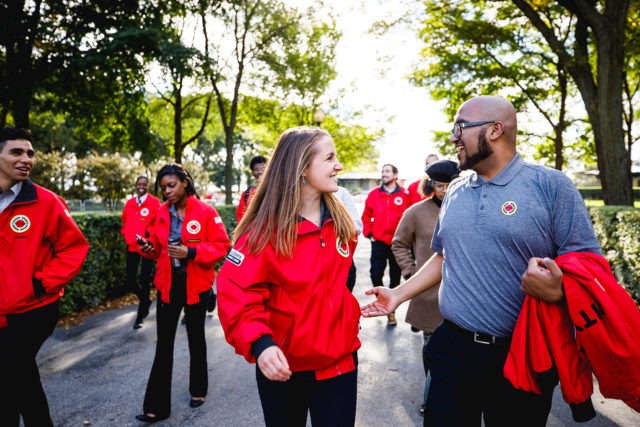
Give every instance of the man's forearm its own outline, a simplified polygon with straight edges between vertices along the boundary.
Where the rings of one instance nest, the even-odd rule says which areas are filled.
[[[403,284],[394,289],[398,296],[403,302],[413,298],[423,292],[435,286],[441,282],[442,276],[442,269],[443,259],[442,255],[435,253],[412,277]]]

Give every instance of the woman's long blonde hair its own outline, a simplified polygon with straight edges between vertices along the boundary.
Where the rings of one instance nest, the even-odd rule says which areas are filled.
[[[290,257],[296,244],[303,180],[302,175],[309,165],[315,153],[315,141],[324,136],[330,137],[329,133],[319,128],[302,126],[288,129],[281,134],[256,191],[244,216],[234,231],[234,241],[247,232],[246,244],[252,254],[256,254],[263,250],[269,243],[275,248],[277,254]],[[354,238],[356,234],[355,226],[347,211],[339,200],[331,193],[323,193],[322,198],[334,221],[337,236],[345,242]]]

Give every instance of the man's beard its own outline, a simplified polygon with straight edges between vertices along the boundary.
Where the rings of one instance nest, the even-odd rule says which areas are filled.
[[[478,151],[474,155],[470,156],[465,156],[464,161],[460,162],[459,166],[460,170],[466,170],[473,169],[473,167],[481,161],[489,157],[493,154],[493,150],[488,144],[484,131],[484,127],[479,134],[477,143],[477,147]],[[467,153],[466,144],[465,145],[465,153]]]

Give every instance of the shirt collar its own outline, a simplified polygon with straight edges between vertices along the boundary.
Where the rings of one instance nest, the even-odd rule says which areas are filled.
[[[11,192],[15,198],[21,191],[23,182],[19,181],[11,187],[7,190],[3,192],[0,192],[0,194],[7,194],[5,197],[8,197],[8,193]]]
[[[13,192],[14,195],[18,195],[20,192],[21,191],[23,182],[21,181],[19,181],[10,188],[9,190]]]
[[[511,161],[495,177],[488,181],[481,177],[474,171],[469,180],[471,187],[478,187],[488,182],[500,186],[504,186],[511,182],[518,174],[525,164],[517,152]]]
[[[384,192],[388,194],[392,194],[400,191],[400,188],[396,182],[395,187],[392,191],[388,192],[386,190],[384,185],[380,185],[379,190],[380,192]]]

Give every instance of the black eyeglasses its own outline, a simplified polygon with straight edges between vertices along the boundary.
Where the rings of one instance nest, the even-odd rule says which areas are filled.
[[[495,123],[497,120],[489,120],[487,121],[469,122],[465,122],[455,123],[451,131],[452,135],[456,138],[459,138],[462,134],[463,129],[466,128],[481,126],[486,124]]]

